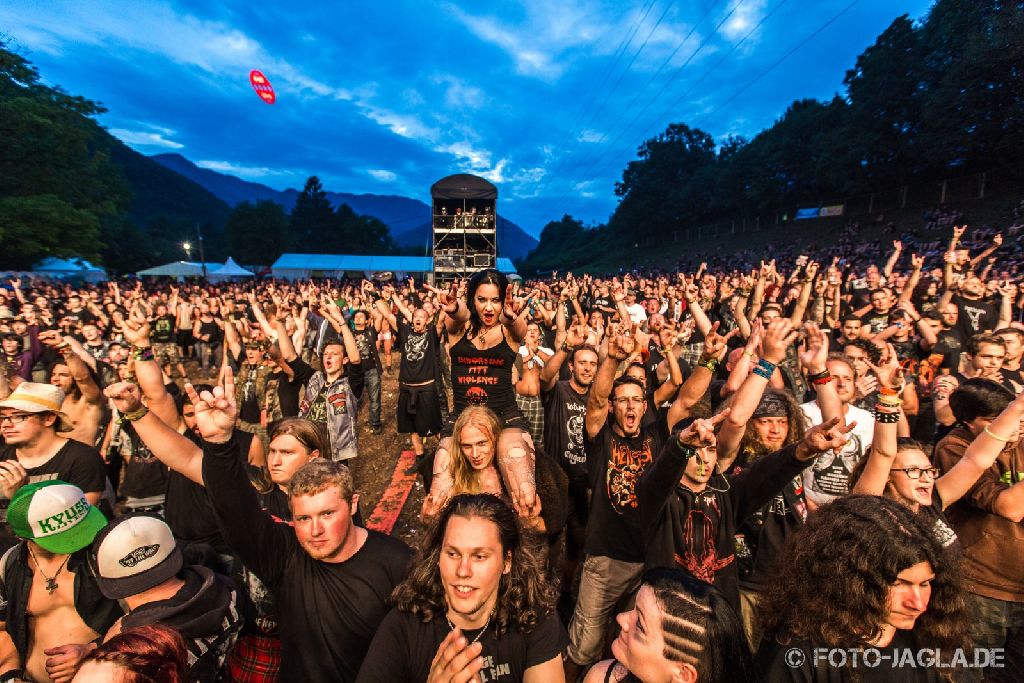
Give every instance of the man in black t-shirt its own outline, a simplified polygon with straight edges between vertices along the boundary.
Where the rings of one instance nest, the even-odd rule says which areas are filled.
[[[627,324],[627,333],[608,337],[606,357],[600,366],[587,400],[583,432],[592,494],[584,550],[585,557],[577,602],[569,628],[570,643],[566,653],[565,670],[567,680],[574,680],[580,669],[600,660],[611,615],[620,597],[638,589],[643,568],[643,543],[637,519],[635,483],[660,449],[667,432],[665,420],[644,421],[647,404],[645,388],[639,380],[628,376],[613,379],[618,365],[635,350],[636,340]]]
[[[393,595],[394,607],[377,630],[357,679],[358,683],[419,683],[423,681],[481,680],[497,683],[544,683],[562,681],[561,651],[565,643],[565,633],[553,608],[554,587],[549,584],[534,549],[522,535],[514,510],[499,498],[485,494],[464,494],[453,497],[439,516],[434,532],[425,536],[414,569]]]
[[[185,388],[195,408],[197,427],[203,438],[202,476],[223,533],[246,567],[268,587],[276,602],[282,648],[282,681],[354,681],[372,637],[386,614],[386,599],[406,575],[411,552],[401,540],[354,525],[352,514],[358,501],[347,466],[319,457],[298,469],[287,486],[294,526],[279,522],[262,509],[239,454],[234,427],[237,415],[231,373],[227,370],[224,385],[198,395],[189,384]]]
[[[156,316],[150,320],[151,331],[150,340],[152,344],[154,354],[158,362],[168,375],[173,377],[173,372],[176,368],[181,377],[187,377],[179,350],[176,341],[176,317],[169,313],[166,304],[160,303],[156,309]]]
[[[53,385],[23,382],[8,398],[0,403],[0,428],[5,444],[0,450],[0,483],[5,499],[0,504],[5,511],[11,495],[24,484],[58,479],[74,485],[83,490],[90,504],[99,505],[106,483],[106,472],[102,458],[96,449],[81,442],[65,438],[59,434],[68,432],[73,428],[65,414],[59,411],[64,399],[63,391]]]
[[[419,308],[411,311],[399,297],[394,297],[393,287],[385,286],[381,299],[376,302],[377,310],[397,333],[398,347],[401,351],[399,375],[399,397],[397,407],[397,421],[398,433],[409,433],[417,460],[410,469],[410,473],[416,470],[424,455],[424,441],[427,436],[439,433],[441,428],[441,413],[439,393],[439,368],[440,340],[436,326],[432,325],[427,311]],[[400,321],[392,312],[388,305],[393,302],[402,317]]]
[[[362,379],[357,382],[353,382],[352,390],[356,397],[361,397],[364,386],[369,400],[368,405],[370,429],[371,433],[378,434],[382,432],[381,414],[381,385],[380,380],[382,367],[377,348],[377,331],[370,322],[369,312],[358,309],[352,316],[353,336],[360,355],[360,363],[362,370]]]

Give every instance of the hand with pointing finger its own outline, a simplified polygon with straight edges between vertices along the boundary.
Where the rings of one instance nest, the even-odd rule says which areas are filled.
[[[200,395],[190,383],[185,383],[185,390],[195,410],[196,428],[204,440],[214,443],[225,443],[230,440],[234,430],[237,416],[237,408],[235,400],[235,390],[233,373],[229,367],[225,369],[224,383],[214,387],[212,391],[203,391]]]
[[[818,455],[833,450],[839,451],[848,441],[847,435],[856,427],[856,421],[852,422],[844,427],[839,426],[839,418],[834,418],[829,421],[815,426],[807,431],[804,437],[797,445],[795,457],[799,460],[806,461],[812,459]]]

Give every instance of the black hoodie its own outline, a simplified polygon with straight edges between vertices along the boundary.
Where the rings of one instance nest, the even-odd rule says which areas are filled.
[[[188,668],[190,681],[213,681],[237,638],[242,625],[237,592],[227,578],[201,566],[191,566],[183,569],[179,575],[186,583],[173,597],[144,604],[122,618],[121,630],[147,625],[159,624],[175,628],[185,640],[188,653]]]

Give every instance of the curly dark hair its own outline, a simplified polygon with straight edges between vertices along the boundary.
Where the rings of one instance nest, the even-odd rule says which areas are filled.
[[[470,279],[467,286],[466,302],[469,313],[469,338],[475,337],[481,329],[481,320],[474,304],[474,297],[479,287],[486,284],[492,284],[497,287],[499,300],[504,301],[509,283],[505,275],[494,269],[487,269],[475,273]]]
[[[454,516],[486,519],[497,526],[503,552],[511,554],[511,571],[501,576],[495,613],[492,619],[497,636],[503,636],[513,624],[523,634],[531,632],[543,617],[552,612],[557,598],[557,588],[546,576],[539,549],[521,532],[516,515],[511,506],[496,496],[488,494],[460,494],[452,498],[423,536],[409,575],[391,594],[391,603],[397,610],[414,615],[426,623],[445,615],[448,609],[439,569],[440,554],[449,520]]]
[[[919,617],[913,630],[922,646],[952,651],[967,646],[967,614],[958,558],[943,548],[923,519],[903,504],[877,496],[849,495],[824,506],[791,538],[763,592],[759,612],[766,634],[772,634],[784,644],[786,637],[809,641],[823,647],[861,648],[879,636],[886,619],[888,593],[900,572],[924,560],[930,564],[935,574],[927,610]]]

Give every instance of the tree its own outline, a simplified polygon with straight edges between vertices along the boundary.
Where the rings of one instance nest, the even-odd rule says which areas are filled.
[[[42,257],[79,255],[97,260],[102,247],[100,229],[102,220],[123,210],[127,195],[116,168],[111,163],[103,131],[92,118],[103,111],[102,107],[86,99],[69,95],[58,88],[41,85],[38,71],[21,56],[9,50],[0,41],[0,136],[3,140],[3,153],[0,157],[0,239],[3,243],[0,260],[4,268],[29,268]]]
[[[239,263],[268,264],[274,261],[276,257],[290,248],[289,233],[289,217],[281,206],[269,199],[254,203],[244,202],[235,206],[227,220],[226,231],[229,252]]]
[[[313,175],[307,180],[303,189],[297,198],[290,216],[290,230],[292,243],[298,247],[313,253],[330,253],[338,251],[332,248],[335,237],[334,229],[336,225],[334,212],[318,177]]]

